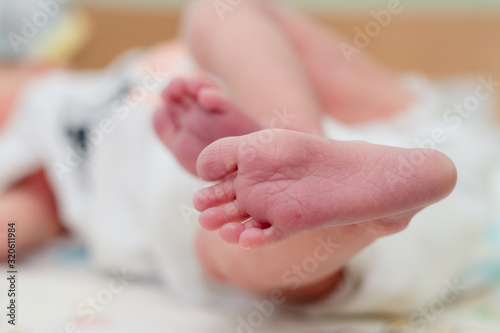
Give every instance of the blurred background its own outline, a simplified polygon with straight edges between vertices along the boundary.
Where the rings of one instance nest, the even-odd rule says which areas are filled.
[[[500,77],[500,0],[494,0],[283,0],[284,2],[293,3],[308,11],[326,25],[344,34],[349,42],[356,38],[356,28],[364,29],[366,24],[374,19],[371,12],[388,8],[389,4],[396,2],[403,8],[402,14],[394,15],[390,24],[363,49],[396,71],[418,71],[434,77],[455,76],[464,73],[493,74]],[[59,43],[43,43],[48,50],[37,50],[38,54],[43,54],[77,69],[101,68],[125,50],[135,47],[145,47],[172,38],[176,35],[180,14],[187,0],[59,0],[61,9],[71,9],[72,14],[51,31]],[[38,1],[26,0],[19,1],[1,0],[0,13],[4,11],[1,6],[11,2],[17,7],[30,2],[39,7]]]
[[[448,76],[469,72],[494,73],[500,76],[500,0],[421,0],[417,1],[401,0],[401,6],[405,9],[402,13],[393,17],[391,24],[384,28],[381,34],[371,42],[365,50],[397,71],[420,71],[432,76]],[[95,32],[87,49],[75,58],[74,66],[82,68],[103,66],[111,60],[115,55],[132,46],[145,46],[175,36],[179,15],[179,11],[186,2],[182,0],[89,0],[83,5],[88,11]],[[364,28],[365,24],[373,19],[370,11],[385,9],[390,1],[385,0],[284,0],[298,5],[309,11],[327,25],[345,35],[349,41],[356,37],[355,27]]]

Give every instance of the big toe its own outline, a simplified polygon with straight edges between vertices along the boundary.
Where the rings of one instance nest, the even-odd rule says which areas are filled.
[[[198,96],[198,101],[200,105],[206,109],[218,112],[226,112],[235,109],[234,105],[224,93],[219,89],[215,87],[211,86],[207,86],[200,90]]]
[[[221,180],[237,170],[239,144],[242,137],[229,137],[217,141],[208,146],[198,157],[197,166],[198,176],[205,181],[217,181]]]

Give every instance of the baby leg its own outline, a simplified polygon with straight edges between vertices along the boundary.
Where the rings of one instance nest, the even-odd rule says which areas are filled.
[[[391,230],[387,229],[376,234],[369,233],[355,225],[332,228],[320,229],[298,235],[267,249],[248,250],[222,241],[216,233],[204,231],[199,232],[197,246],[199,260],[206,274],[215,280],[266,297],[270,297],[273,291],[277,290],[285,295],[287,303],[301,303],[310,302],[324,298],[333,293],[342,280],[343,268],[350,258],[367,246],[376,238],[403,229],[405,225],[396,226]],[[305,271],[302,264],[312,261],[313,268]]]
[[[38,173],[25,179],[12,187],[0,195],[0,262],[7,260],[7,235],[8,223],[12,222],[16,222],[16,253],[21,255],[31,248],[41,245],[64,231],[58,216],[54,198],[49,186],[42,172]]]
[[[200,261],[207,274],[224,282],[258,293],[265,294],[276,287],[286,293],[287,301],[307,301],[326,294],[332,290],[339,281],[340,269],[350,257],[382,233],[393,232],[401,225],[393,225],[382,231],[372,234],[356,226],[337,227],[305,233],[279,243],[275,247],[262,250],[248,251],[239,246],[231,245],[224,241],[215,233],[202,230],[199,234],[197,245]],[[233,135],[237,136],[257,131],[261,128],[246,116],[222,94],[215,84],[201,78],[177,79],[164,91],[165,107],[155,116],[155,126],[159,136],[186,169],[196,175],[196,160],[203,149],[213,141],[224,136]],[[322,260],[320,268],[300,281],[300,286],[287,284],[286,272],[318,251],[322,251],[320,255]],[[326,243],[327,249],[317,249]]]
[[[200,233],[198,243],[199,256],[206,273],[218,280],[268,297],[276,289],[284,293],[287,301],[311,301],[325,296],[334,291],[342,275],[342,268],[353,256],[376,239],[403,230],[415,214],[430,204],[443,198],[452,190],[456,181],[456,171],[451,161],[442,154],[432,151],[399,149],[358,142],[338,142],[286,131],[264,131],[247,136],[218,140],[200,155],[198,169],[201,177],[211,181],[222,179],[219,184],[203,190],[195,196],[195,206],[204,211],[199,221],[208,230],[219,230],[219,235],[205,231]],[[397,164],[400,158],[408,159],[411,154],[424,156],[421,166],[416,166],[409,177],[399,174]],[[269,141],[256,147],[257,152],[251,152],[248,143],[258,144],[259,136]],[[235,246],[228,243],[243,245]]]
[[[220,183],[204,190],[195,197],[195,206],[204,211],[199,222],[210,231],[220,229],[219,233],[200,231],[197,245],[200,260],[207,274],[224,282],[261,294],[267,294],[274,289],[280,289],[289,301],[308,301],[324,296],[333,291],[341,276],[341,269],[350,258],[377,238],[402,230],[419,210],[445,196],[453,187],[456,175],[453,165],[447,158],[437,152],[399,149],[360,143],[342,143],[289,131],[261,131],[248,136],[238,136],[218,141],[201,153],[198,171],[203,178],[210,181],[222,179]],[[259,127],[243,115],[220,91],[198,79],[176,80],[164,94],[167,99],[180,98],[167,104],[168,108],[157,116],[160,136],[184,165],[192,168],[191,164],[198,156],[198,150],[211,140],[225,133],[236,135]],[[397,165],[401,158],[409,158],[413,153],[424,157],[423,164],[415,168],[408,180],[398,173]],[[312,258],[316,259],[317,269],[305,273],[300,271],[301,264]],[[253,251],[246,251],[243,247],[261,248]],[[195,153],[187,146],[196,147]],[[243,246],[235,246],[228,243],[237,243]],[[272,244],[276,246],[262,248]]]
[[[204,69],[215,74],[227,84],[230,91],[242,106],[259,120],[260,124],[266,127],[272,127],[272,109],[284,106],[290,108],[299,105],[303,107],[293,109],[291,113],[297,117],[297,122],[285,124],[291,129],[320,134],[317,123],[320,113],[318,100],[313,92],[317,88],[306,80],[312,80],[306,66],[301,65],[302,59],[296,56],[297,46],[278,20],[270,18],[271,13],[264,2],[258,1],[242,4],[223,22],[219,21],[210,1],[198,1],[191,10],[186,25],[186,34],[192,51]],[[292,231],[293,236],[278,243],[274,247],[250,251],[225,243],[215,234],[204,231],[200,233],[198,245],[200,258],[208,273],[225,282],[259,293],[266,293],[275,288],[288,288],[284,275],[316,251],[319,244],[339,245],[316,271],[303,278],[299,288],[291,287],[289,300],[300,299],[305,295],[309,298],[320,297],[333,290],[339,279],[339,271],[349,259],[376,238],[399,231],[407,225],[413,215],[427,204],[420,207],[393,213],[390,217],[357,224],[315,229],[308,233],[303,233],[299,230]],[[276,241],[262,236],[270,225],[263,223],[249,223],[248,244],[243,241],[243,245],[259,247]],[[222,236],[228,241],[239,242],[242,232],[241,225],[222,223]],[[203,224],[211,229],[217,229],[217,219],[224,213],[220,210],[216,214],[206,213]],[[442,194],[452,189],[454,172],[451,165],[438,163],[442,166],[446,165],[447,181]],[[261,42],[262,37],[269,42],[266,47],[243,44],[249,40]],[[231,219],[235,222],[244,218],[241,214]],[[431,193],[432,200],[438,200],[439,195]],[[339,107],[337,102],[332,104],[332,111]],[[271,33],[262,34],[264,28]],[[232,181],[228,176],[226,185]],[[259,71],[264,71],[265,75],[260,75]],[[237,209],[228,212],[238,213]],[[282,165],[286,169],[290,165]],[[392,207],[396,210],[402,207]]]
[[[274,6],[270,6],[270,11],[275,21],[283,30],[293,43],[306,69],[309,78],[322,103],[325,111],[335,118],[346,123],[353,123],[364,122],[379,118],[388,118],[405,109],[412,101],[412,96],[403,88],[398,80],[388,71],[371,59],[362,54],[346,55],[342,48],[344,41],[341,37],[337,35],[297,12],[289,8]]]
[[[306,71],[289,38],[268,13],[266,2],[260,0],[244,1],[222,22],[213,6],[213,1],[199,0],[193,3],[186,17],[184,31],[188,46],[203,70],[213,74],[223,81],[237,104],[254,117],[263,128],[280,127],[321,135],[320,119],[321,108],[315,92],[306,75]],[[286,109],[286,113],[279,123],[276,122],[276,112],[282,112]]]

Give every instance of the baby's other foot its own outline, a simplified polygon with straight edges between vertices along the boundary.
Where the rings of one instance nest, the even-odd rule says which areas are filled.
[[[454,188],[456,181],[456,170],[453,163],[444,155],[436,151],[416,149],[403,149],[358,142],[341,142],[284,130],[267,130],[240,137],[226,138],[214,143],[201,153],[198,162],[198,172],[201,178],[207,181],[218,181],[216,185],[203,189],[195,195],[194,202],[196,208],[201,211],[200,224],[207,230],[218,230],[222,240],[248,248],[258,248],[271,245],[302,232],[322,227],[358,224],[380,237],[403,229],[415,214],[425,207],[446,197]]]
[[[207,78],[194,78],[190,79],[178,78],[173,80],[163,94],[164,105],[155,115],[154,124],[157,134],[162,141],[174,154],[183,167],[196,176],[196,162],[200,152],[213,142],[221,138],[248,134],[260,130],[257,124],[242,112],[222,93],[219,87]]]

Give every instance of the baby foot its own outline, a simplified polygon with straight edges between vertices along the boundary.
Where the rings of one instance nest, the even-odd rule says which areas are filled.
[[[429,150],[404,149],[382,146],[361,142],[341,142],[284,130],[266,130],[241,137],[225,138],[214,143],[201,153],[198,162],[198,176],[207,181],[217,181],[218,184],[199,191],[194,197],[194,205],[202,213],[199,220],[201,225],[208,230],[218,230],[222,239],[246,248],[258,248],[274,244],[299,233],[322,227],[344,225],[365,222],[364,226],[375,230],[408,222],[418,211],[448,195],[456,184],[456,171],[452,162],[441,153]]]
[[[217,85],[205,78],[182,79],[178,78],[172,81],[168,88],[163,92],[164,107],[156,113],[154,121],[155,130],[162,141],[174,154],[183,167],[196,176],[196,162],[199,155],[209,144],[221,138],[248,134],[261,129],[256,123],[243,113],[223,95]]]

